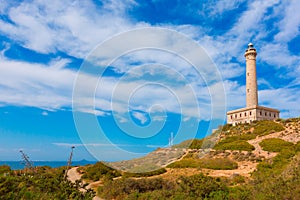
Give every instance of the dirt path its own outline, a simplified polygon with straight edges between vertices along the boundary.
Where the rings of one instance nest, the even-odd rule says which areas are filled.
[[[71,168],[68,172],[67,177],[68,175],[68,180],[72,182],[73,183],[77,182],[76,181],[76,180],[80,180],[82,176],[82,174],[81,174],[77,171],[78,167],[75,167]],[[92,188],[91,189],[98,187],[101,183],[100,181],[95,181],[97,182],[91,182],[87,187],[86,185],[86,189]],[[95,200],[104,200],[100,198],[101,197],[96,196],[92,199]],[[80,188],[81,193],[82,192],[83,192],[87,191],[83,188]],[[83,181],[83,184],[85,184],[85,181]]]
[[[262,140],[270,138],[279,138],[280,132],[278,132],[276,133],[270,134],[265,136],[259,137],[248,141],[248,143],[254,146],[255,148],[256,149],[251,152],[253,153],[257,156],[263,156],[267,159],[269,159],[274,157],[278,154],[273,152],[264,151],[259,144]]]
[[[220,170],[202,169],[203,174],[204,173],[208,173],[209,176],[216,177],[222,177],[220,176],[226,177],[230,177],[234,175],[240,175],[246,177],[250,177],[252,172],[255,170],[258,163],[251,162],[247,161],[242,161],[244,162],[238,162],[238,167],[237,169],[229,170]]]
[[[255,150],[252,151],[253,155],[254,153],[257,157],[262,156],[266,158],[264,159],[269,159],[274,157],[278,154],[277,153],[273,152],[264,151],[259,144],[259,143],[265,139],[274,138],[280,138],[287,141],[291,142],[296,143],[300,140],[300,135],[299,133],[294,131],[295,128],[288,127],[283,131],[282,131],[255,138],[255,139],[250,140],[247,142],[255,147]],[[203,172],[207,172],[210,176],[227,176],[227,177],[231,176],[235,174],[239,174],[248,177],[250,177],[251,172],[253,172],[256,168],[258,163],[254,162],[245,161],[241,162],[238,162],[238,169],[232,170],[203,170]]]
[[[188,176],[196,174],[201,172],[210,175],[208,176],[218,177],[222,176],[226,177],[230,177],[237,174],[241,175],[245,177],[250,177],[252,172],[257,168],[258,162],[246,161],[238,162],[238,168],[233,170],[222,170],[200,169],[195,169],[191,168],[183,169],[171,169],[167,168],[167,172],[166,173],[150,177],[148,178],[156,178],[158,177],[170,179],[175,179],[183,175]],[[247,141],[256,148],[252,152],[255,156],[260,157],[264,157],[265,159],[269,159],[274,157],[278,154],[273,152],[264,151],[259,144],[259,143],[265,139],[272,138],[280,138],[287,141],[291,142],[296,143],[300,140],[300,134],[297,127],[299,127],[300,123],[299,121],[299,125],[294,127],[290,126],[291,127],[285,127],[284,131],[273,133]],[[80,179],[82,175],[77,172],[77,167],[73,167],[75,168],[70,169],[68,173],[68,179],[73,182]],[[99,181],[93,182],[88,185],[87,188],[96,188],[103,183]],[[186,150],[182,156],[178,159],[170,160],[164,167],[173,162],[182,160],[187,153],[191,151]],[[98,197],[93,198],[96,200],[102,199]],[[242,153],[247,153],[246,151]]]
[[[70,169],[67,174],[68,178],[68,180],[72,182],[73,183],[75,183],[76,180],[80,180],[82,175],[81,174],[77,172],[78,167],[74,167]]]

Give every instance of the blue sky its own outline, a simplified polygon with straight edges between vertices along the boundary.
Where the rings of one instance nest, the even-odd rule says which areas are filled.
[[[271,0],[186,1],[156,0],[108,0],[64,1],[54,0],[50,2],[41,0],[15,1],[0,1],[0,160],[20,160],[19,150],[23,149],[33,160],[67,160],[70,150],[70,146],[75,145],[74,159],[101,160],[118,160],[136,157],[160,147],[167,146],[171,132],[173,131],[175,143],[185,139],[196,137],[201,138],[224,121],[223,102],[227,111],[245,106],[245,61],[243,55],[248,43],[253,42],[257,51],[257,69],[260,105],[280,109],[282,118],[295,117],[300,115],[299,97],[300,93],[300,2],[296,0],[287,1]],[[191,64],[178,55],[159,49],[139,49],[120,56],[107,66],[100,80],[98,70],[103,68],[101,62],[83,70],[82,64],[87,62],[104,43],[131,30],[139,30],[144,28],[163,28],[174,31],[195,42],[205,50],[199,61],[205,53],[212,60],[221,76],[222,80],[208,81],[196,71]],[[161,36],[152,41],[163,44],[166,49],[182,44],[182,51],[193,51],[185,43]],[[133,40],[123,40],[112,47],[119,48],[140,41],[150,40],[146,34],[137,34]],[[77,95],[81,97],[79,107],[74,102],[74,94],[79,74],[83,76]],[[94,99],[85,98],[87,91],[95,83]],[[104,54],[113,53],[114,48],[110,48]],[[219,96],[225,91],[224,99]],[[80,115],[80,121],[73,120]],[[220,98],[216,101],[212,101],[216,97]],[[212,111],[218,114],[212,116]]]

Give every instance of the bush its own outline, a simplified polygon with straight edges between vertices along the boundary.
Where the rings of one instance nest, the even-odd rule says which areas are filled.
[[[162,179],[132,179],[124,178],[113,181],[106,183],[98,188],[98,192],[101,197],[107,199],[117,199],[115,200],[124,199],[136,199],[134,200],[142,199],[140,200],[149,199],[159,199],[163,200],[172,199],[190,199],[188,200],[197,199],[205,199],[209,200],[222,199],[228,199],[228,187],[222,182],[218,178],[214,178],[206,176],[199,174],[188,177],[181,177],[174,181],[170,181]]]
[[[248,133],[238,136],[238,139],[241,140],[250,140],[255,139],[257,135],[252,133]]]
[[[255,149],[255,147],[247,142],[243,140],[240,140],[229,142],[226,140],[227,141],[222,141],[217,144],[214,148],[214,149],[219,150],[234,150],[247,151],[251,151]]]
[[[160,168],[162,169],[159,169],[152,171],[140,173],[135,173],[125,172],[123,175],[123,177],[149,177],[162,174],[166,172],[167,172],[165,168]]]
[[[279,152],[284,149],[289,148],[293,146],[293,143],[289,142],[286,141],[278,138],[268,138],[270,139],[265,139],[259,143],[263,150],[273,152]]]
[[[173,199],[227,199],[228,192],[228,188],[222,182],[218,181],[219,179],[206,176],[202,175],[204,174],[198,174],[200,175],[195,175],[188,177],[183,177],[179,179],[179,187],[178,191],[182,194],[177,198],[176,197]]]
[[[160,178],[146,179],[121,178],[113,181],[111,181],[104,183],[104,185],[99,187],[98,190],[99,196],[100,196],[106,199],[124,199],[130,194],[131,194],[137,197],[140,193],[144,193],[157,190],[169,190],[174,188],[174,183],[171,182]]]
[[[83,193],[79,191],[80,187],[79,181],[77,184],[72,184],[71,182],[64,180],[64,172],[62,168],[54,169],[38,168],[37,172],[26,173],[22,170],[16,171],[5,177],[4,176],[0,177],[0,199],[28,199],[32,200],[49,199],[82,199],[91,200],[94,196],[94,192],[91,190],[86,191],[88,192]]]
[[[203,168],[218,170],[228,170],[237,169],[238,167],[237,163],[227,158],[216,158],[214,159],[201,159],[200,162],[200,167]]]
[[[277,132],[281,131],[285,130],[284,129],[283,125],[280,124],[272,121],[264,120],[263,121],[259,121],[255,123],[253,134],[258,135],[266,135],[273,131]]]
[[[200,139],[193,139],[193,141],[191,143],[190,147],[188,148],[193,149],[201,149],[203,144],[203,139],[199,140]]]
[[[84,174],[83,174],[82,178],[87,179],[94,180],[92,181],[97,181],[101,179],[101,178],[110,179],[114,178],[115,177],[121,176],[122,175],[118,171],[114,169],[109,167],[101,162],[97,162],[96,164],[92,165],[89,166],[84,169],[83,167],[82,170],[84,170]]]
[[[184,148],[197,149],[201,149],[203,143],[203,139],[191,139],[193,140],[188,140],[184,141],[179,144],[173,146],[173,147],[178,148]]]
[[[177,161],[168,165],[167,168],[198,168],[199,166],[199,162],[196,161],[198,160],[191,158],[185,158],[179,161]]]
[[[300,190],[299,186],[300,182],[300,172],[299,168],[300,164],[300,154],[297,155],[299,159],[294,159],[293,162],[289,162],[292,155],[292,152],[289,148],[288,152],[281,151],[273,160],[273,163],[266,168],[261,166],[254,174],[254,178],[253,183],[251,186],[251,194],[248,199],[300,199]]]
[[[222,126],[221,129],[223,131],[227,131],[231,129],[232,125],[233,124],[226,124]]]
[[[300,151],[300,142],[299,140],[295,146],[295,149],[297,152]]]
[[[3,174],[11,171],[11,168],[7,165],[4,165],[0,166],[0,176],[3,175]]]
[[[169,168],[202,168],[218,170],[230,170],[235,169],[238,167],[237,163],[227,158],[217,158],[213,159],[211,158],[195,159],[191,158],[187,158],[173,163],[167,166]]]
[[[238,184],[245,183],[245,177],[241,175],[237,174],[234,174],[233,178],[232,176],[232,184]]]

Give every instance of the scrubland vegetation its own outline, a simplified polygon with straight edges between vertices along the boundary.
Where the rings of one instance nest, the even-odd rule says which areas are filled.
[[[285,120],[277,120],[277,122],[263,121],[235,126],[226,125],[219,128],[220,140],[209,152],[206,157],[199,156],[206,140],[200,139],[190,140],[174,146],[174,148],[186,148],[186,144],[190,144],[190,148],[183,158],[176,160],[162,168],[150,172],[136,173],[126,172],[114,169],[101,162],[78,168],[79,172],[83,174],[82,178],[88,181],[98,181],[102,182],[95,189],[99,197],[106,199],[148,200],[167,199],[179,200],[184,199],[191,200],[196,199],[215,200],[251,200],[300,199],[300,141],[289,142],[282,138],[264,137],[270,134],[281,131],[278,135],[297,134],[300,127],[300,118]],[[63,168],[52,169],[47,167],[40,167],[37,172],[29,172],[13,171],[7,166],[1,166],[0,171],[0,199],[92,199],[94,194],[92,190],[83,193],[78,190],[84,186],[79,180],[74,184],[68,181],[63,180]],[[234,173],[230,176],[210,177],[207,171],[201,169],[227,171],[236,170],[240,163],[255,163],[256,169],[246,176]],[[258,145],[265,151],[271,153],[273,157],[265,158],[257,154],[253,145]],[[251,141],[261,137],[258,144],[251,143]],[[156,159],[163,151],[157,151],[157,154],[152,154]],[[176,170],[183,172],[176,174]],[[175,156],[175,151],[165,151],[172,152]],[[189,171],[193,173],[184,173]]]
[[[271,159],[254,159],[253,162],[259,162],[256,170],[252,173],[251,178],[244,177],[238,174],[231,177],[222,177],[214,178],[200,173],[189,176],[182,176],[175,179],[162,178],[160,177],[136,179],[128,178],[122,178],[117,180],[106,182],[98,188],[98,195],[107,199],[207,199],[243,200],[271,199],[300,199],[300,141],[296,144],[277,138],[263,139],[260,145],[265,151],[273,152],[277,152],[277,155]],[[246,141],[276,132],[284,130],[285,121],[279,121],[279,123],[266,121],[261,121],[250,125],[248,124],[240,125],[235,127],[227,125],[218,130],[225,135],[215,147],[216,151],[212,153],[217,155],[221,150],[225,156],[226,154],[225,150],[239,150],[233,154],[233,158],[239,159],[243,155],[244,160],[251,160],[254,147]],[[195,168],[224,169],[229,170],[236,169],[236,162],[226,157],[222,158],[200,158],[189,152],[184,158],[169,165],[166,167],[171,169],[182,168]],[[204,140],[185,141],[191,144],[190,149],[201,149]],[[175,147],[185,146],[187,144],[180,144]],[[248,153],[242,153],[242,151],[248,151]]]
[[[270,139],[265,139],[259,144],[263,149],[263,150],[271,152],[279,152],[283,150],[284,149],[289,149],[294,147],[293,143],[285,141],[281,139],[277,138],[268,138]]]
[[[22,170],[14,171],[11,170],[6,166],[0,168],[0,199],[2,200],[23,199],[29,200],[64,199],[85,199],[87,200],[92,199],[95,194],[92,190],[89,190],[85,193],[80,192],[79,189],[81,185],[79,181],[74,184],[68,181],[63,178],[64,173],[62,168],[53,169],[49,167],[42,167],[36,168],[35,172],[27,170],[27,171]]]
[[[169,168],[202,168],[218,170],[225,170],[236,169],[237,167],[237,163],[227,158],[213,158],[215,159],[207,158],[198,159],[192,158],[185,158],[181,160],[173,163],[167,166]]]

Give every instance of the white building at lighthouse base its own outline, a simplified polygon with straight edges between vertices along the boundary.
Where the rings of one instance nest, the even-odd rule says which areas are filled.
[[[246,123],[250,123],[254,121],[267,120],[274,120],[279,118],[279,115],[280,111],[276,109],[260,106],[255,106],[253,107],[248,107],[230,111],[227,112],[227,123],[230,124],[234,125]]]

